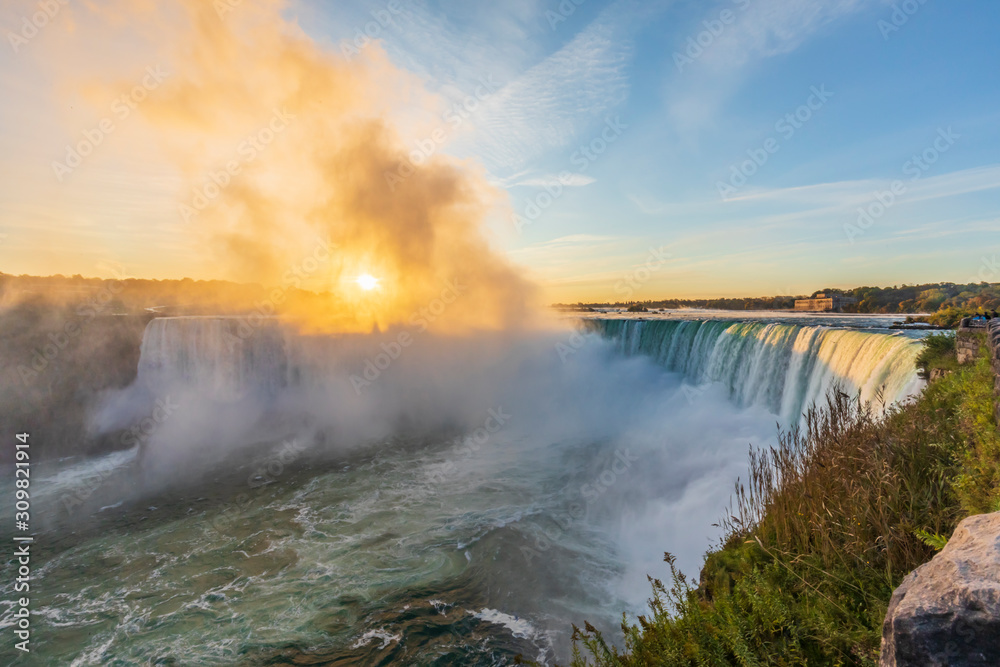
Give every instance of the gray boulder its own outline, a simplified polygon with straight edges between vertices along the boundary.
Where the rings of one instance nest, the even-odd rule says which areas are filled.
[[[880,667],[933,667],[1000,666],[1000,513],[972,516],[962,521],[944,549],[930,561],[909,574],[892,596],[884,624]]]

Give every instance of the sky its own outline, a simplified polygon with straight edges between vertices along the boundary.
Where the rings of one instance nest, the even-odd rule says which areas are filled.
[[[502,196],[483,228],[490,243],[540,285],[547,300],[563,302],[806,294],[822,288],[938,282],[1000,282],[1000,39],[1000,4],[989,0],[888,2],[881,0],[515,0],[477,4],[455,0],[356,0],[337,2],[303,1],[290,4],[282,12],[335,59],[364,59],[379,50],[434,102],[397,118],[414,165],[437,155],[449,155],[482,171]],[[125,266],[130,276],[156,278],[226,278],[177,211],[183,181],[142,129],[142,102],[127,111],[103,100],[82,113],[74,103],[90,92],[52,74],[60,31],[73,30],[80,7],[64,0],[37,36],[18,41],[39,2],[1,1],[0,85],[0,270],[7,273],[108,275],[111,266]],[[91,158],[59,179],[52,162],[64,159],[65,147],[110,116],[115,124]]]

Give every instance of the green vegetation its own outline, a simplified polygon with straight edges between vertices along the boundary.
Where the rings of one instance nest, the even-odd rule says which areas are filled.
[[[252,312],[258,308],[258,304],[269,297],[271,290],[256,284],[245,284],[216,280],[156,280],[129,278],[123,275],[120,279],[85,278],[79,275],[69,277],[58,275],[45,277],[21,276],[0,273],[0,310],[26,303],[38,308],[65,308],[71,311],[88,311],[103,315],[142,314],[152,307],[160,312],[196,315],[201,314],[242,314]],[[318,294],[299,288],[301,279],[291,274],[283,286],[285,300],[306,308],[318,298]]]
[[[829,288],[815,291],[811,296],[821,293],[842,295],[857,298],[857,304],[845,307],[844,312],[872,314],[895,314],[934,313],[928,320],[931,324],[947,327],[955,327],[961,318],[979,311],[991,311],[1000,308],[1000,283],[981,282],[968,284],[940,283],[886,287],[862,287],[846,290]],[[699,308],[729,310],[770,310],[793,309],[796,298],[806,298],[807,295],[706,299],[674,299],[604,303],[577,304],[575,308],[625,308],[638,304],[650,309]],[[554,304],[558,308],[568,308],[561,304]]]
[[[882,623],[892,591],[909,572],[932,557],[964,516],[1000,509],[1000,439],[994,420],[993,376],[985,350],[976,364],[961,367],[934,383],[915,401],[891,408],[881,417],[870,406],[839,392],[831,393],[823,409],[809,411],[804,429],[781,434],[777,447],[752,453],[748,485],[737,485],[735,504],[723,525],[726,536],[719,549],[708,555],[697,587],[678,571],[668,553],[669,584],[652,578],[651,614],[631,624],[623,616],[624,650],[615,649],[591,624],[574,631],[577,651],[573,666],[698,665],[840,666],[877,664]],[[946,337],[932,337],[926,347],[923,361],[931,365],[947,357]]]
[[[91,454],[127,447],[120,439],[91,436],[88,419],[105,391],[126,387],[135,379],[141,339],[150,314],[114,315],[112,294],[103,298],[78,297],[78,302],[59,304],[36,298],[0,308],[0,401],[4,422],[12,432],[28,431],[33,438],[32,459]],[[13,463],[14,448],[4,448],[0,453],[0,463]]]
[[[1000,307],[1000,285],[983,282],[966,284],[943,283],[895,287],[891,288],[861,287],[850,290],[827,290],[831,293],[839,293],[859,299],[857,305],[847,309],[861,313],[909,313],[922,312],[933,313],[949,310],[961,310],[967,313],[983,310],[989,311]]]
[[[947,333],[931,334],[922,340],[923,348],[915,361],[919,374],[926,380],[932,369],[940,369],[952,371],[958,369],[958,365],[954,335]]]
[[[936,326],[947,328],[956,328],[963,318],[975,315],[980,309],[968,307],[958,307],[946,306],[926,318],[916,318],[920,320]],[[996,309],[996,306],[990,306],[990,310]]]

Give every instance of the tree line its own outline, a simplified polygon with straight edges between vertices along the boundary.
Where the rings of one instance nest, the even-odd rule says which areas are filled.
[[[1000,309],[1000,283],[972,283],[964,284],[945,282],[914,285],[902,285],[890,287],[878,287],[866,286],[849,289],[825,288],[808,295],[702,299],[670,299],[596,303],[552,304],[555,308],[577,310],[604,308],[630,308],[651,310],[662,309],[695,308],[726,310],[776,310],[793,309],[796,299],[812,298],[818,294],[839,295],[856,298],[857,303],[844,306],[844,312],[870,314],[896,314],[937,313],[941,311],[972,312]]]

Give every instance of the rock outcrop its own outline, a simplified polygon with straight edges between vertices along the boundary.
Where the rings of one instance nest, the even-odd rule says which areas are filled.
[[[884,624],[880,667],[994,667],[1000,664],[1000,512],[970,517],[960,524],[944,549],[931,560],[907,576],[892,597]]]

